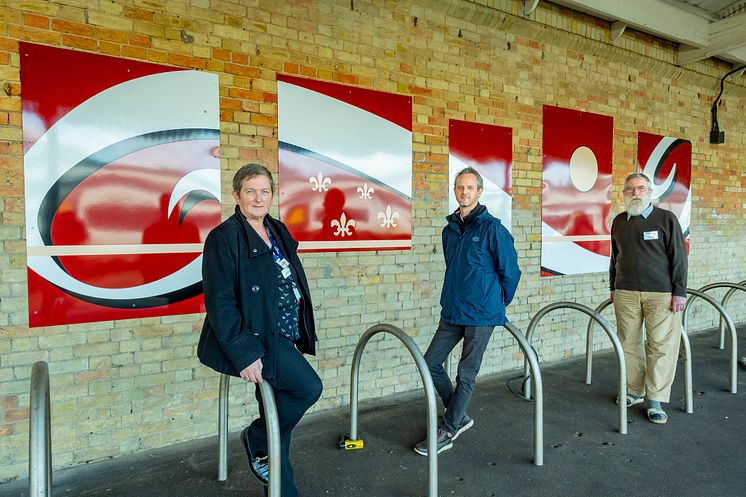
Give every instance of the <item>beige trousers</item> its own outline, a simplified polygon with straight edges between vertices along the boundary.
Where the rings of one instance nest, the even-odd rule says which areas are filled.
[[[656,400],[662,402],[669,402],[671,388],[675,375],[681,335],[681,313],[674,314],[671,309],[671,293],[645,292],[622,290],[616,290],[614,296],[614,306],[617,323],[617,331],[624,353],[626,364],[628,393],[637,396],[646,396],[648,400]],[[646,338],[643,345],[642,327],[644,321]]]

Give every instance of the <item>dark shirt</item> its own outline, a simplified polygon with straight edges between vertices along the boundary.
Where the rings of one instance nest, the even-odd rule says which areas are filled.
[[[299,303],[293,290],[293,282],[282,276],[281,270],[276,263],[277,269],[277,275],[279,295],[278,322],[278,332],[292,341],[298,340],[299,336],[298,322],[299,316]]]
[[[667,210],[655,207],[647,217],[639,216],[631,216],[628,220],[626,212],[620,214],[613,220],[611,232],[610,289],[669,293],[673,295],[685,297],[687,285],[687,257],[683,235],[679,222],[675,215]]]
[[[454,219],[459,227],[462,234],[466,227],[474,221],[481,214],[486,211],[486,206],[478,204],[466,217],[462,217],[460,213],[460,208],[454,212]]]

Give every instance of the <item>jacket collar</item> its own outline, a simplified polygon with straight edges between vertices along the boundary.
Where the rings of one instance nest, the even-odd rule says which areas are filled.
[[[249,250],[249,256],[251,257],[263,254],[272,250],[264,243],[264,242],[250,225],[245,217],[241,212],[237,205],[233,216],[237,222],[241,225]]]
[[[478,204],[472,212],[463,220],[460,218],[460,211],[458,208],[446,218],[449,226],[458,232],[462,231],[461,226],[464,226],[464,230],[471,225],[477,225],[481,223],[485,217],[489,215],[486,205]]]

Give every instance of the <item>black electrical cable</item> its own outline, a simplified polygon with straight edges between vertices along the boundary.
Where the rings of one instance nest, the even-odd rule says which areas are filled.
[[[521,374],[508,378],[506,385],[509,391],[522,400],[529,402],[534,402],[534,399],[531,397],[526,397],[521,393],[525,391],[525,386],[531,378],[530,372],[526,374],[526,375],[520,387],[520,392],[516,391],[512,386],[511,383],[517,379],[523,378],[525,375]],[[530,346],[535,355],[537,359],[537,363],[539,363],[540,359],[538,354],[533,346]]]
[[[717,118],[718,103],[724,91],[724,82],[727,77],[733,74],[742,70],[746,69],[746,65],[743,65],[732,70],[723,76],[720,82],[720,91],[718,95],[714,101],[711,109],[712,119],[711,138],[711,142],[713,136],[717,136],[719,132],[719,126]]]

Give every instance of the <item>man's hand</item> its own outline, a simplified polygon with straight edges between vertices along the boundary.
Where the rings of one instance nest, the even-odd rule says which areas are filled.
[[[611,290],[610,293],[610,302],[613,303],[614,301],[614,294],[615,294],[614,290]]]
[[[685,297],[677,296],[673,295],[671,301],[671,309],[674,313],[683,312],[686,306],[687,298]]]
[[[257,359],[257,360],[248,366],[240,372],[240,377],[244,379],[253,383],[262,383],[262,373],[263,365],[261,359]]]

